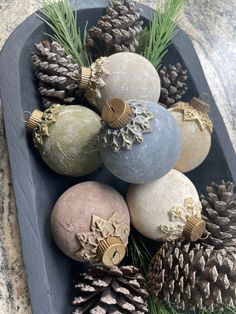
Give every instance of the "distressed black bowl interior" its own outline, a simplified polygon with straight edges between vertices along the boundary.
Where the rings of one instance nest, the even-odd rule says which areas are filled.
[[[55,174],[43,163],[38,153],[33,147],[31,136],[27,132],[22,116],[23,111],[31,111],[36,108],[40,108],[40,99],[36,90],[32,73],[31,53],[33,49],[33,44],[45,38],[44,32],[48,32],[46,26],[34,14],[18,27],[8,40],[1,54],[0,61],[0,88],[3,105],[5,126],[14,186],[25,266],[33,311],[36,314],[61,314],[70,313],[71,309],[70,305],[73,294],[72,289],[72,272],[84,266],[73,262],[63,255],[57,248],[52,239],[50,231],[50,215],[54,204],[58,197],[68,188],[78,182],[88,180],[96,180],[108,183],[125,195],[127,188],[127,184],[115,178],[103,168],[92,175],[84,178],[66,178]],[[200,167],[188,174],[200,193],[204,191],[205,185],[212,181],[224,179],[234,180],[236,176],[236,161],[234,152],[221,117],[212,97],[197,56],[189,39],[181,30],[174,39],[163,64],[182,62],[189,71],[189,91],[185,96],[185,100],[189,100],[193,96],[198,96],[207,93],[209,97],[209,101],[212,106],[211,114],[214,124],[213,142],[209,156]],[[76,8],[78,12],[78,21],[82,30],[88,20],[88,26],[94,25],[104,11],[106,0],[99,0],[95,1],[80,1]],[[150,19],[152,11],[147,7],[141,6],[143,10],[142,14],[146,24]]]

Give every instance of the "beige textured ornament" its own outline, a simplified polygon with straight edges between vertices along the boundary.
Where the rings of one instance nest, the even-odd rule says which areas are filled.
[[[185,236],[190,240],[195,240],[201,236],[205,229],[200,227],[199,223],[201,222],[201,204],[196,189],[191,181],[187,177],[177,170],[172,170],[166,175],[157,181],[143,185],[134,185],[130,187],[127,196],[127,202],[130,212],[131,218],[131,222],[138,231],[148,238],[159,241],[174,241],[182,238]],[[195,221],[192,217],[196,217]]]
[[[145,58],[137,54],[129,52],[120,52],[105,58],[100,58],[91,65],[91,78],[89,83],[81,81],[81,86],[87,86],[85,94],[88,100],[96,106],[101,111],[104,105],[110,100],[115,98],[119,98],[125,101],[135,99],[147,101],[158,102],[160,95],[160,91],[161,89],[159,76],[153,65]]]
[[[180,102],[175,105],[169,109],[175,118],[180,128],[182,137],[182,149],[180,157],[176,164],[174,168],[184,173],[192,170],[199,166],[203,162],[207,156],[209,152],[211,145],[211,134],[213,130],[213,126],[208,114],[209,109],[209,105],[205,103],[201,100],[194,97],[190,103]]]
[[[51,218],[52,233],[56,243],[65,254],[76,260],[93,264],[101,264],[110,266],[119,264],[125,255],[130,229],[130,220],[128,208],[122,196],[116,191],[107,185],[97,182],[90,182],[89,181],[75,185],[64,193],[58,200],[54,207]]]

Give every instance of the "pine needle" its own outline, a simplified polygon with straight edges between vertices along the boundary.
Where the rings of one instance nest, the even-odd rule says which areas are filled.
[[[139,268],[141,272],[145,275],[147,274],[149,263],[150,265],[151,257],[152,257],[150,253],[146,247],[140,235],[136,234],[135,232],[131,232],[129,242],[128,251],[128,255],[130,256],[132,263],[135,267]]]
[[[166,53],[167,53],[167,49],[171,42],[171,40],[177,32],[176,23],[182,12],[185,0],[166,0],[158,1],[157,6],[148,30],[146,28],[141,36],[139,53],[143,55],[146,58],[158,69],[161,65],[162,60]]]
[[[67,54],[72,56],[77,63],[81,66],[88,66],[91,62],[90,57],[85,48],[85,43],[87,34],[86,30],[87,24],[82,35],[79,29],[78,31],[77,22],[77,14],[73,12],[68,0],[54,1],[56,0],[44,0],[40,15],[38,15],[40,19],[44,21],[51,29],[53,31],[53,35],[49,35],[51,38],[61,44]]]

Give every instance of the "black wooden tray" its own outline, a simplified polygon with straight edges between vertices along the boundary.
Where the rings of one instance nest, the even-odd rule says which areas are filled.
[[[16,200],[24,259],[33,313],[38,314],[61,314],[70,313],[72,296],[72,269],[81,267],[67,258],[57,249],[52,239],[50,231],[50,215],[54,204],[58,197],[68,188],[76,183],[90,179],[108,183],[125,195],[127,185],[109,174],[105,169],[101,169],[91,176],[80,179],[65,178],[54,173],[42,162],[37,151],[33,147],[32,140],[26,129],[21,117],[23,111],[32,111],[41,105],[34,83],[32,72],[31,53],[33,49],[33,44],[45,38],[44,32],[48,32],[47,26],[33,14],[18,27],[8,40],[0,56],[0,89],[3,106],[6,134],[10,158],[13,182]],[[213,142],[209,156],[202,165],[187,175],[195,184],[199,192],[203,192],[206,185],[211,181],[223,179],[236,181],[236,160],[234,152],[222,119],[213,99],[198,59],[191,42],[184,32],[180,31],[174,39],[164,63],[175,63],[179,61],[185,64],[190,74],[189,84],[190,90],[185,96],[185,100],[190,100],[191,96],[197,96],[207,93],[209,97],[209,101],[212,106],[211,114],[214,124]],[[77,5],[79,26],[83,29],[88,20],[88,26],[94,25],[104,11],[106,0],[88,1],[79,1]],[[151,17],[152,10],[144,6],[140,6],[143,10],[142,14],[146,23]]]

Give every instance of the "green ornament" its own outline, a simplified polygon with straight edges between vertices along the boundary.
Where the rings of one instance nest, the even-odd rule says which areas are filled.
[[[86,107],[75,105],[67,106],[53,105],[43,113],[37,110],[33,112],[28,122],[28,125],[32,130],[33,139],[35,147],[37,147],[45,163],[56,173],[68,176],[83,176],[93,172],[98,169],[101,165],[98,146],[98,135],[100,128],[100,117],[94,112]]]

